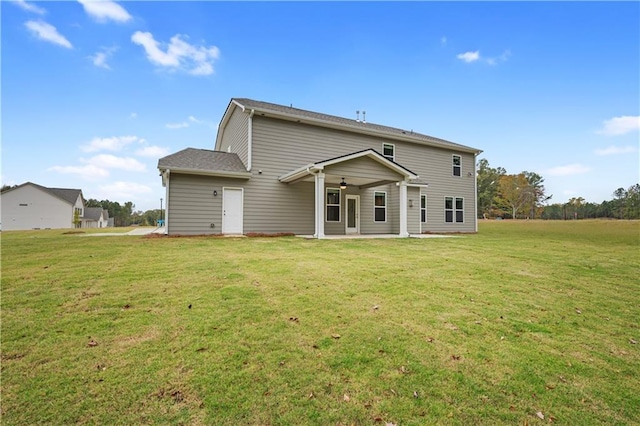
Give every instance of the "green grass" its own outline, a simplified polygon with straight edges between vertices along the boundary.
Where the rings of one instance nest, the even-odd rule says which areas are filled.
[[[207,238],[81,237],[56,231],[2,232],[1,424],[242,424],[259,425],[340,424],[545,424],[640,424],[640,346],[630,341],[640,341],[640,222],[605,221],[553,222],[481,222],[479,234],[443,239],[309,240],[298,238]]]

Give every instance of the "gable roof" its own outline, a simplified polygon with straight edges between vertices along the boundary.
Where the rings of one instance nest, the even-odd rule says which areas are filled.
[[[22,184],[8,190],[4,193],[16,190],[25,186],[30,185],[38,189],[64,201],[73,205],[75,205],[79,195],[84,199],[82,196],[82,191],[79,189],[57,188],[50,188],[46,187],[30,182],[26,182]]]
[[[388,159],[373,149],[365,149],[360,151],[308,164],[279,177],[279,181],[286,183],[294,182],[304,178],[331,165],[347,161],[366,156],[378,162],[384,166],[392,170],[408,179],[418,179],[417,175],[405,167],[395,162]]]
[[[460,144],[416,132],[373,123],[360,121],[322,113],[244,98],[232,98],[219,126],[218,140],[234,108],[238,107],[244,110],[252,110],[262,115],[288,120],[301,122],[318,126],[335,128],[348,131],[410,142],[471,153],[478,154],[482,152],[481,150]]]
[[[235,177],[250,177],[251,174],[247,171],[244,165],[236,153],[230,153],[203,149],[187,148],[158,160],[158,168],[162,171],[168,170],[181,173],[211,175]]]
[[[101,207],[86,207],[84,210],[84,216],[83,216],[85,219],[99,221],[105,210]]]

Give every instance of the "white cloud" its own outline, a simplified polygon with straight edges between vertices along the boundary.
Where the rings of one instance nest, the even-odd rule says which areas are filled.
[[[189,127],[189,123],[187,122],[181,122],[179,123],[168,123],[164,126],[167,128],[170,129],[177,129]]]
[[[622,135],[634,131],[640,130],[640,116],[620,116],[609,119],[603,122],[603,128],[596,133],[612,136]]]
[[[144,164],[134,158],[128,157],[119,157],[109,154],[100,154],[86,160],[81,158],[82,162],[104,169],[118,169],[130,171],[145,171],[146,168]]]
[[[461,60],[467,63],[470,63],[476,61],[480,59],[480,55],[478,50],[473,52],[469,51],[461,54],[458,54],[456,57]]]
[[[554,176],[566,176],[586,173],[592,170],[588,167],[580,164],[569,164],[571,165],[559,166],[547,170],[547,174]]]
[[[115,46],[110,48],[104,48],[100,51],[96,52],[93,56],[89,56],[95,66],[107,69],[112,69],[107,63],[107,59],[112,56],[117,49]]]
[[[446,45],[447,43],[447,38],[446,36],[442,36],[440,40],[440,41],[442,45]]]
[[[109,176],[109,172],[104,168],[92,164],[88,164],[84,166],[55,166],[48,169],[50,171],[55,171],[64,174],[70,174],[77,175],[88,180],[95,180],[100,178],[104,178]]]
[[[137,118],[137,114],[136,112],[132,112],[129,116],[130,119],[135,119]]]
[[[511,54],[510,50],[505,50],[500,56],[496,57],[486,58],[485,61],[490,65],[495,65],[500,62],[506,62],[511,55]]]
[[[13,0],[12,3],[13,3],[21,8],[26,11],[42,15],[46,14],[46,10],[45,9],[35,5],[31,3],[28,3],[24,0]]]
[[[193,75],[209,75],[214,72],[213,63],[219,56],[219,49],[215,46],[193,46],[182,39],[187,37],[179,34],[172,37],[169,44],[157,42],[151,33],[138,31],[131,36],[132,42],[143,47],[150,62],[156,65],[174,70],[182,70]]]
[[[152,189],[148,186],[133,182],[118,181],[113,183],[99,186],[100,193],[98,198],[115,199],[122,199],[129,200],[134,199],[141,194],[147,194],[152,192]]]
[[[637,148],[633,146],[625,146],[621,147],[615,146],[610,146],[603,149],[597,149],[594,151],[596,155],[602,156],[620,154],[632,153],[637,151]]]
[[[24,24],[26,28],[30,30],[36,37],[42,40],[50,42],[70,49],[73,48],[72,44],[62,35],[60,34],[54,26],[40,20],[36,21],[28,21]]]
[[[121,136],[119,137],[99,138],[95,138],[91,140],[89,144],[80,146],[81,150],[85,152],[94,152],[102,150],[114,151],[118,151],[127,145],[136,142],[144,142],[145,140],[136,136]]]
[[[117,3],[109,0],[78,0],[78,2],[82,4],[86,13],[99,22],[106,22],[110,20],[120,23],[128,22],[132,19],[131,15],[121,6]]]
[[[191,122],[200,124],[201,123],[203,122],[199,120],[193,116],[189,116],[188,119]]]
[[[148,157],[155,158],[163,157],[169,154],[168,148],[161,147],[155,146],[147,146],[136,151],[136,155],[144,157]]]

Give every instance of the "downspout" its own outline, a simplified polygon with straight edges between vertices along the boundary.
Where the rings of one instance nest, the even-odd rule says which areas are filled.
[[[248,142],[247,165],[247,171],[251,171],[252,167],[252,118],[256,110],[252,109],[251,110],[248,120]]]
[[[164,223],[165,229],[164,234],[167,235],[169,234],[169,196],[170,192],[169,190],[170,184],[169,186],[170,176],[170,171],[168,168],[165,172],[166,180],[166,191],[165,198],[166,202],[164,219]]]
[[[478,230],[478,208],[477,175],[477,154],[474,154],[474,189],[475,207],[474,211],[475,225],[475,231],[477,234]]]

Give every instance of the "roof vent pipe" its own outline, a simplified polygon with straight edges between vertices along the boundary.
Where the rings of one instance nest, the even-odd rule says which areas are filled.
[[[359,116],[360,112],[359,110],[356,110],[357,117],[356,121],[359,122],[360,122]]]
[[[366,123],[366,117],[365,119],[366,111],[362,111],[363,115],[363,119],[362,122],[365,123]]]

